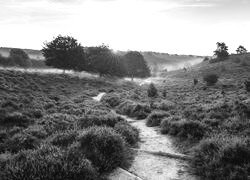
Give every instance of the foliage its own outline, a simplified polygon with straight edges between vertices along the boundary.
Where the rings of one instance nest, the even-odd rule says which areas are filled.
[[[135,77],[142,78],[149,77],[150,75],[150,70],[143,56],[140,52],[134,51],[129,51],[124,55],[124,59],[126,68],[127,75],[133,79]]]
[[[215,82],[217,82],[219,77],[217,76],[219,75],[215,74],[210,73],[212,74],[207,74],[203,76],[203,80],[205,81],[208,86],[212,86],[213,85],[217,83]]]
[[[160,125],[163,118],[171,116],[166,112],[162,111],[153,111],[147,118],[146,125],[150,127],[157,126],[159,126]]]
[[[76,139],[76,138],[78,135],[79,134],[75,131],[63,131],[65,132],[61,132],[53,134],[53,135],[50,141],[52,145],[58,146],[61,147],[67,147],[72,144],[73,144]]]
[[[117,95],[119,94],[115,94],[114,93],[110,94],[106,94],[102,97],[101,102],[103,102],[107,104],[111,107],[113,108],[114,107],[118,106],[121,102],[121,100],[119,96]]]
[[[88,67],[87,71],[97,73],[101,76],[106,75],[116,76],[120,77],[124,77],[125,75],[125,68],[124,66],[122,57],[113,53],[112,52],[109,48],[109,47],[103,44],[103,45],[95,47],[88,47],[87,50],[87,67]]]
[[[6,115],[2,115],[2,117],[0,117],[0,123],[1,125],[10,126],[18,126],[25,127],[29,125],[32,121],[30,118],[25,115],[21,114],[23,113],[16,112],[12,112],[14,113],[7,113]]]
[[[85,69],[85,54],[82,46],[77,41],[77,40],[72,37],[68,36],[63,36],[59,35],[50,42],[48,42],[44,43],[45,46],[43,47],[42,52],[46,60],[46,65],[61,69],[68,70],[70,70],[81,71]]]
[[[168,134],[182,138],[187,139],[202,139],[205,134],[206,130],[206,126],[202,123],[198,121],[194,121],[190,120],[188,121],[183,119],[183,120],[178,121],[174,121],[168,118],[163,120],[160,127],[161,127],[161,132],[164,134]]]
[[[227,59],[229,55],[228,50],[228,46],[225,46],[227,45],[223,42],[219,43],[221,42],[217,42],[217,48],[214,52],[218,59],[223,60]]]
[[[143,103],[135,103],[137,102],[127,100],[120,104],[117,108],[118,113],[129,116],[130,117],[134,117],[138,119],[145,119],[151,111],[151,109],[147,104]]]
[[[133,146],[134,145],[138,142],[139,138],[139,133],[138,129],[137,129],[129,124],[128,122],[118,122],[115,126],[114,128],[116,132],[118,132],[123,138],[124,136],[124,138],[128,144]]]
[[[247,53],[247,50],[244,46],[240,45],[236,50],[237,54],[243,54]]]
[[[148,93],[148,97],[152,97],[151,98],[159,96],[158,95],[158,91],[153,83],[151,83],[148,88],[147,93]]]
[[[222,136],[223,137],[217,136],[202,141],[194,148],[194,157],[192,160],[192,164],[194,172],[205,179],[209,179],[234,180],[236,179],[247,180],[249,176],[250,160],[250,150],[249,145],[247,145],[246,141],[243,141],[238,138],[229,139]]]
[[[245,88],[247,91],[248,92],[250,92],[250,80],[247,80],[244,82]]]
[[[105,127],[90,127],[90,128],[82,133],[79,138],[80,145],[81,151],[85,154],[87,158],[91,160],[94,166],[98,168],[99,172],[109,172],[113,170],[117,167],[121,165],[125,160],[126,162],[125,154],[126,146],[125,148],[125,143],[122,137],[118,134],[111,128]]]
[[[86,115],[84,116],[78,120],[78,125],[83,128],[94,126],[103,126],[114,127],[118,122],[125,121],[124,119],[119,116],[115,115],[116,114],[108,113],[110,114],[102,115],[103,116],[95,115]]]
[[[23,179],[27,180],[31,180],[35,179],[40,180],[59,180],[63,179],[68,180],[76,180],[80,179],[91,180],[97,180],[97,174],[96,170],[92,167],[91,162],[82,155],[78,153],[66,152],[61,151],[60,149],[53,146],[48,145],[44,145],[36,150],[25,151],[21,152],[16,155],[11,159],[5,162],[5,163],[1,169],[0,174],[2,180],[19,180]]]
[[[31,66],[31,62],[27,53],[26,53],[21,49],[11,49],[10,52],[8,60],[14,62],[12,63],[21,67],[27,68]]]

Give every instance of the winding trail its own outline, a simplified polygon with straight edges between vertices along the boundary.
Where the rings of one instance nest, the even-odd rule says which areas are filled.
[[[109,180],[134,180],[138,179],[149,180],[195,180],[197,179],[186,171],[187,164],[185,160],[180,160],[184,158],[178,158],[179,157],[183,157],[184,155],[178,153],[178,152],[174,147],[170,137],[165,135],[161,135],[159,128],[153,127],[147,127],[145,120],[135,120],[123,115],[119,115],[128,121],[132,125],[140,130],[140,137],[141,141],[139,143],[139,148],[137,152],[134,160],[131,167],[127,170],[127,174],[119,169],[117,171],[110,175]],[[173,158],[165,156],[158,155],[150,152],[156,152],[172,154],[172,157],[177,157],[177,158]],[[101,93],[93,99],[100,100],[105,93]],[[129,173],[131,173],[131,176],[129,176]]]

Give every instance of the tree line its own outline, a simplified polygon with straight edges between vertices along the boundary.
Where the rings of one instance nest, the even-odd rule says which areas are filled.
[[[50,42],[45,42],[43,47],[42,52],[45,58],[46,65],[56,68],[67,70],[72,70],[80,72],[85,71],[92,73],[97,73],[101,76],[131,77],[132,79],[135,77],[144,78],[150,76],[150,70],[143,56],[140,52],[134,51],[129,51],[124,55],[115,54],[108,46],[103,44],[99,46],[93,47],[83,47],[75,38],[68,36],[63,36],[59,35]]]

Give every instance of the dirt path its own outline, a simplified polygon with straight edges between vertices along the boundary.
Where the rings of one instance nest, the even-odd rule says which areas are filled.
[[[139,144],[139,150],[132,164],[132,165],[128,171],[144,180],[196,180],[196,178],[190,175],[186,170],[187,165],[185,161],[179,159],[160,156],[151,154],[147,152],[161,152],[178,155],[177,151],[174,147],[169,136],[164,135],[160,134],[160,132],[158,128],[147,127],[145,121],[146,120],[140,120],[136,121],[133,119],[120,115],[132,125],[140,130],[140,138],[141,140]],[[122,173],[117,173],[115,172],[110,179],[124,180],[133,179],[135,178],[123,178]],[[92,99],[100,100],[105,93],[101,93]],[[145,150],[146,152],[141,152]]]

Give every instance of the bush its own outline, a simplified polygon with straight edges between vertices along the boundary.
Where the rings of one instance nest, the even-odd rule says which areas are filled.
[[[126,115],[133,118],[134,117],[138,119],[145,119],[151,111],[150,107],[146,104],[142,104],[131,101],[126,101],[122,103],[117,107],[117,112],[121,114]]]
[[[158,109],[165,111],[168,111],[176,107],[176,104],[175,103],[168,100],[162,100],[159,102],[157,102],[153,104],[153,108]]]
[[[76,117],[72,115],[70,115],[59,113],[52,113],[54,114],[47,115],[43,117],[41,121],[39,121],[39,124],[43,126],[47,133],[50,134],[57,132],[73,129],[74,129],[74,123],[76,119]]]
[[[61,132],[54,134],[53,135],[53,136],[50,141],[52,145],[58,146],[61,147],[67,147],[72,144],[73,144],[76,139],[76,138],[78,135],[79,134],[75,131],[64,131],[66,132]]]
[[[201,179],[207,179],[211,180],[215,179],[226,180],[247,180],[249,176],[250,160],[250,149],[248,144],[243,140],[238,138],[230,139],[232,138],[226,139],[223,137],[214,137],[201,141],[194,149],[194,157],[191,162],[194,172],[198,175],[204,178]]]
[[[246,87],[247,92],[250,92],[250,80],[247,80],[243,83],[245,84],[245,89]]]
[[[171,116],[168,114],[168,113],[160,111],[153,111],[147,118],[146,125],[150,127],[158,126],[160,125],[163,118]]]
[[[34,149],[39,145],[40,141],[35,137],[29,134],[23,133],[17,133],[12,137],[6,140],[3,145],[4,147],[5,148],[1,150],[9,151],[13,153],[16,153],[22,150],[33,149]]]
[[[154,98],[152,97],[157,97],[158,96],[158,92],[156,88],[152,82],[149,86],[148,91],[147,89],[148,97]]]
[[[89,159],[93,162],[93,165],[95,165],[101,173],[105,172],[109,172],[113,170],[117,167],[119,166],[126,161],[125,153],[126,149],[124,139],[111,128],[105,127],[92,127],[82,133],[80,137],[79,136],[80,147],[82,151],[86,156]]]
[[[97,180],[97,172],[92,166],[89,160],[85,159],[83,155],[70,152],[64,152],[57,148],[53,146],[43,145],[39,149],[31,151],[27,151],[21,152],[13,157],[12,159],[8,160],[2,168],[2,170],[0,173],[2,180],[22,180],[20,179],[29,180],[34,180],[32,179],[41,180],[77,180],[81,179],[88,180]]]
[[[161,132],[164,134],[168,134],[182,138],[186,139],[195,140],[195,139],[197,140],[202,139],[205,134],[206,130],[206,126],[202,123],[198,121],[191,121],[193,120],[188,121],[186,120],[174,121],[170,119],[164,119],[161,124]]]
[[[122,136],[123,136],[126,141],[129,145],[134,145],[138,142],[139,138],[139,133],[138,129],[137,129],[126,122],[120,122],[116,124],[114,128],[116,132],[117,132]]]
[[[125,121],[122,117],[116,115],[111,113],[101,116],[97,115],[86,115],[78,120],[78,123],[81,128],[84,128],[94,126],[103,126],[114,127],[118,122]]]
[[[120,97],[116,94],[106,94],[102,97],[101,102],[103,102],[109,105],[109,106],[113,108],[114,107],[118,106],[121,102],[121,101]]]
[[[0,123],[1,125],[14,126],[26,127],[32,122],[31,119],[21,113],[15,112],[14,113],[10,113],[6,115],[5,116],[5,117],[0,118]]]
[[[213,74],[208,74],[204,76],[203,79],[209,87],[210,86],[211,86],[217,83],[219,77],[217,76],[219,75]]]

